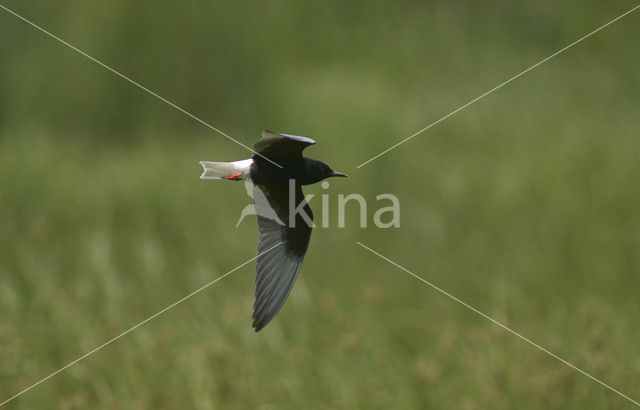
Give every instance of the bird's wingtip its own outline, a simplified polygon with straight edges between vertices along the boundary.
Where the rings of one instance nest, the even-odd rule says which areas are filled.
[[[256,333],[263,329],[266,324],[264,323],[260,323],[256,320],[254,320],[252,324],[252,327]]]

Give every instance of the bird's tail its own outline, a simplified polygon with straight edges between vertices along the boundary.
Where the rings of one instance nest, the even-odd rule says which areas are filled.
[[[202,179],[219,179],[238,180],[245,179],[249,173],[249,168],[253,160],[250,159],[246,160],[231,162],[218,162],[200,161],[200,164],[203,168],[203,172],[200,177]]]

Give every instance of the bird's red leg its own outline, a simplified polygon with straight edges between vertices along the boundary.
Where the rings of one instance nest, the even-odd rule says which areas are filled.
[[[224,177],[225,179],[230,180],[238,181],[242,180],[243,173],[233,173]]]

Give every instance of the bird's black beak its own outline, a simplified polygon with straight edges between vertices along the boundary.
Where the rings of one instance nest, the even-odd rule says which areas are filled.
[[[334,171],[333,172],[331,175],[331,177],[347,177],[347,175],[343,173]]]

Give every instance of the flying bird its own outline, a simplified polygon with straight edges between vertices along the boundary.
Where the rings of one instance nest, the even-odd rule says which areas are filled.
[[[276,315],[289,295],[299,271],[309,244],[313,222],[313,214],[305,199],[301,186],[316,183],[330,177],[347,177],[342,173],[334,171],[325,163],[302,156],[302,151],[307,147],[316,143],[313,139],[307,137],[276,133],[264,129],[261,139],[253,146],[254,156],[249,159],[231,162],[200,162],[204,170],[200,179],[236,180],[250,180],[253,185],[254,201],[258,222],[259,237],[252,326],[256,332],[265,327]]]

